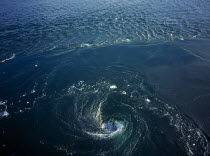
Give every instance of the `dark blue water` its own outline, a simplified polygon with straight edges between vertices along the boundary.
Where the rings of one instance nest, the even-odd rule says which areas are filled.
[[[80,156],[84,155],[133,156],[166,156],[171,155],[208,156],[210,152],[209,146],[210,140],[210,40],[210,2],[206,0],[184,0],[161,1],[147,0],[120,1],[114,0],[86,0],[82,1],[62,0],[40,0],[36,1],[12,0],[1,0],[0,5],[0,149],[0,155],[6,156],[33,155],[53,155],[57,156],[68,155]]]

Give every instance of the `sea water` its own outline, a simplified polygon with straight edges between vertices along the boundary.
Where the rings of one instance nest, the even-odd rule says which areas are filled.
[[[108,155],[131,156],[142,155],[147,156],[188,155],[205,156],[209,155],[210,118],[209,112],[210,106],[210,52],[210,2],[206,0],[146,0],[99,0],[59,0],[35,0],[28,1],[20,0],[1,0],[0,5],[0,149],[0,155],[72,155],[79,156]]]

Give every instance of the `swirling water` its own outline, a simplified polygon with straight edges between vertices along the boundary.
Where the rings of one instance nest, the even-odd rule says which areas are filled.
[[[0,154],[5,155],[128,155],[179,155],[200,156],[209,155],[210,118],[209,114],[210,68],[209,41],[210,15],[210,4],[208,0],[197,1],[161,0],[135,0],[131,1],[125,0],[120,1],[114,0],[94,0],[74,1],[70,0],[34,1],[15,0],[9,1],[1,0],[0,5],[0,123]]]

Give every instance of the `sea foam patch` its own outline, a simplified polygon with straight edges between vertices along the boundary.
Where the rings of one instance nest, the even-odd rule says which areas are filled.
[[[147,98],[144,100],[149,103],[150,101],[151,103],[151,100]]]
[[[126,95],[127,94],[126,91],[122,91],[121,94]]]
[[[10,60],[15,58],[16,55],[14,54],[12,54],[12,56],[6,59],[0,61],[0,63],[3,63]]]
[[[0,118],[9,116],[9,113],[7,111],[7,107],[6,103],[8,102],[5,101],[0,101]]]
[[[4,112],[0,112],[0,119],[1,117],[5,117],[9,116],[9,113],[7,111],[2,111]]]
[[[112,85],[111,84],[110,89],[116,89],[118,87],[116,85]]]

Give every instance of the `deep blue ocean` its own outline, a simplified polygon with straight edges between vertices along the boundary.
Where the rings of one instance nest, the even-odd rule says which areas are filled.
[[[210,16],[210,0],[204,0],[56,0],[0,0],[0,156],[120,156],[210,156],[210,151]]]

